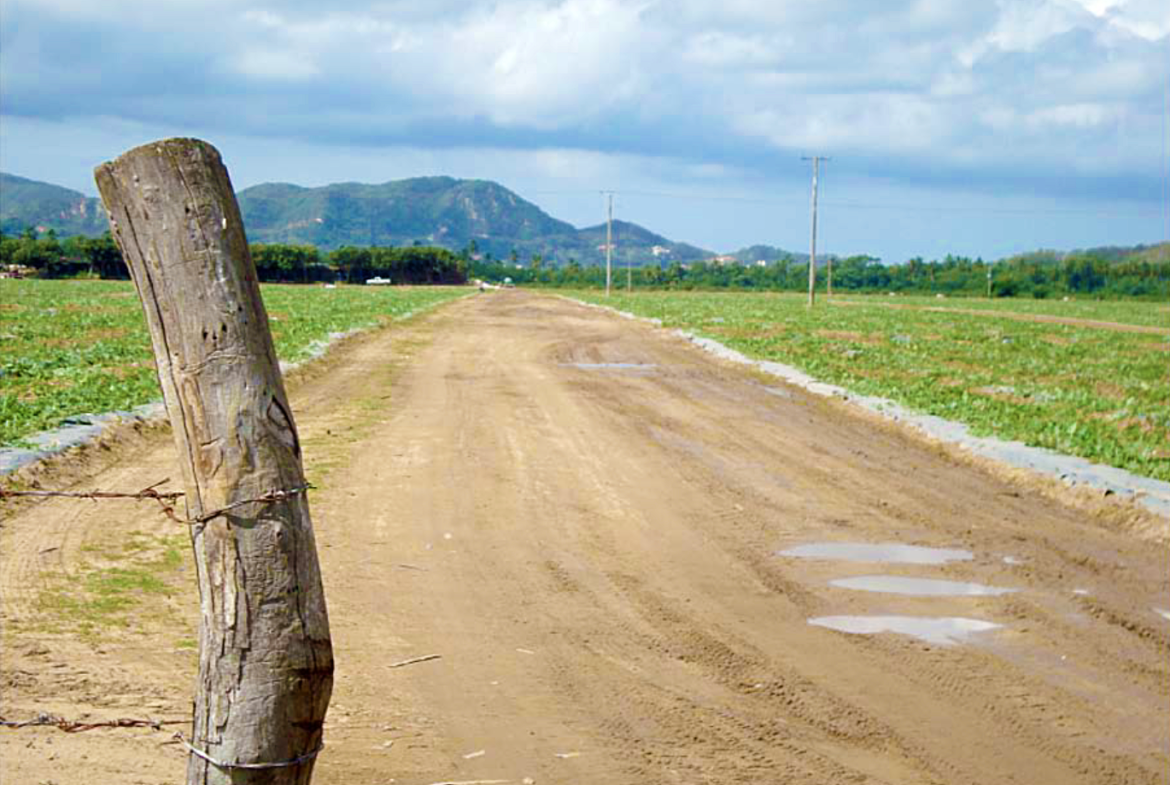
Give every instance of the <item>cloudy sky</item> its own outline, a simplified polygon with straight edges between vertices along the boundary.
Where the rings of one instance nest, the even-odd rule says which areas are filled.
[[[93,193],[92,167],[138,144],[170,135],[199,136],[221,148],[237,189],[269,180],[311,185],[435,174],[494,179],[579,227],[603,220],[602,190],[616,190],[615,214],[677,239],[720,251],[763,242],[801,251],[808,243],[809,155],[829,156],[822,172],[820,248],[843,254],[869,252],[891,261],[951,253],[997,257],[1020,250],[1161,241],[1170,233],[1167,115],[1170,111],[1170,2],[1159,0],[568,0],[317,2],[291,0],[0,0],[0,170]]]

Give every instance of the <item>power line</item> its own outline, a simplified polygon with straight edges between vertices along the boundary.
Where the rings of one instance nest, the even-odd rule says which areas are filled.
[[[977,213],[1017,215],[1130,215],[1143,212],[1162,212],[1160,207],[1136,207],[1128,209],[1107,209],[1064,207],[979,207],[971,205],[954,206],[944,205],[916,205],[896,204],[856,201],[826,201],[824,205],[846,209],[902,209],[909,212],[934,213]]]
[[[632,190],[628,190],[624,190],[612,192],[627,196],[639,196],[685,200],[746,202],[764,204],[775,204],[778,200],[762,198],[731,195],[702,194]],[[596,190],[573,189],[571,190],[541,190],[527,191],[533,195],[594,195]],[[601,193],[609,193],[607,190]]]

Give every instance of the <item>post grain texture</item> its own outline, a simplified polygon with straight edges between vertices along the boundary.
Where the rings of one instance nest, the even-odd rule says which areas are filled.
[[[95,180],[110,216],[112,233],[125,258],[144,307],[164,398],[182,464],[189,518],[274,492],[304,487],[301,452],[234,192],[219,154],[210,144],[195,139],[170,139],[139,147],[95,169]],[[187,777],[188,784],[307,785],[310,781],[332,687],[333,656],[323,588],[306,495],[297,493],[277,501],[247,504],[191,528],[201,606],[199,669],[191,747]]]

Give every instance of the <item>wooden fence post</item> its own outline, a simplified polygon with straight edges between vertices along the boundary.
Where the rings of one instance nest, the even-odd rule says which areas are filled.
[[[187,785],[229,783],[255,785],[309,785],[332,689],[333,657],[323,589],[306,495],[300,448],[234,192],[218,152],[205,141],[172,138],[139,147],[95,169],[95,180],[109,214],[113,235],[126,260],[145,310],[164,398],[183,468],[188,518],[197,519],[241,501],[275,495],[277,500],[245,504],[190,528],[200,594],[199,670],[187,775]]]

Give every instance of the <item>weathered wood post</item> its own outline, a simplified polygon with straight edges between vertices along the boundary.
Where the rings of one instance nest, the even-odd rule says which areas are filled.
[[[187,784],[308,785],[322,740],[324,719],[332,690],[332,646],[312,526],[305,494],[300,445],[282,380],[234,192],[218,152],[211,145],[194,139],[169,139],[137,148],[94,170],[97,185],[110,216],[112,233],[128,264],[146,314],[162,389],[183,469],[188,517],[196,520],[241,501],[263,497],[276,500],[244,504],[191,527],[201,605],[199,665]]]

